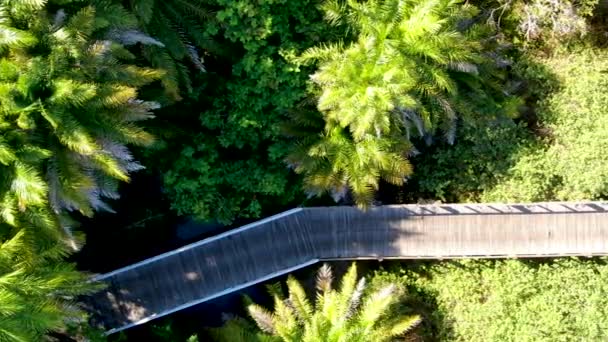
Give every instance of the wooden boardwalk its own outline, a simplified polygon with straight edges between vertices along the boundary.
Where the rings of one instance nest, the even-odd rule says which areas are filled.
[[[109,287],[88,299],[94,319],[105,327],[108,333],[116,332],[215,298],[322,260],[349,259],[434,259],[468,257],[523,257],[608,255],[608,202],[568,203],[507,204],[407,205],[376,207],[363,212],[351,207],[301,208],[292,210],[146,260],[95,278],[108,283]]]

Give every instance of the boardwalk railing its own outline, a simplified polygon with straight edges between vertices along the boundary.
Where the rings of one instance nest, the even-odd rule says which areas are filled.
[[[468,257],[506,257],[581,256],[608,255],[608,202],[568,203],[555,202],[527,204],[471,204],[407,205],[376,207],[363,212],[351,207],[309,208],[294,209],[114,271],[94,278],[108,283],[108,288],[92,296],[89,301],[94,318],[106,327],[108,333],[113,333],[218,297],[323,260],[348,259],[433,259]]]

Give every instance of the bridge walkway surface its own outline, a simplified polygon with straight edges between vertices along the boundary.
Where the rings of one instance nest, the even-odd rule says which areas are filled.
[[[396,259],[442,259],[472,257],[484,258],[582,256],[608,255],[608,202],[553,202],[525,204],[456,204],[379,206],[363,211],[350,207],[297,208],[142,261],[94,278],[108,284],[108,288],[88,297],[94,320],[102,324],[110,334],[250,286],[323,260]]]

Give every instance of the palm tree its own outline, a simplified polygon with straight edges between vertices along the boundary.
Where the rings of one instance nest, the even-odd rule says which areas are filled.
[[[344,277],[339,291],[332,288],[332,272],[328,264],[321,267],[317,276],[317,292],[315,305],[311,304],[305,293],[303,286],[294,278],[290,276],[287,281],[288,296],[284,299],[278,286],[271,287],[271,293],[274,298],[274,311],[272,312],[256,304],[250,304],[247,309],[261,332],[252,331],[246,320],[240,319],[231,320],[223,327],[212,331],[218,341],[301,341],[308,342],[357,341],[374,342],[391,341],[395,338],[404,335],[420,322],[419,316],[407,316],[395,315],[391,309],[399,302],[401,295],[399,289],[393,284],[375,291],[367,292],[365,278],[357,279],[356,267],[354,263]]]
[[[368,1],[364,2],[335,0],[324,2],[326,16],[332,23],[349,25],[359,37],[349,45],[338,44],[310,49],[300,57],[304,60],[318,60],[321,64],[312,79],[320,88],[318,107],[328,120],[336,121],[343,127],[348,127],[356,140],[368,133],[381,134],[388,132],[395,126],[417,127],[412,133],[432,132],[439,127],[443,128],[449,140],[453,140],[453,128],[460,105],[458,99],[463,87],[469,90],[484,91],[477,83],[481,82],[479,72],[486,59],[482,54],[482,45],[478,39],[480,27],[471,24],[474,20],[475,8],[453,0]]]
[[[378,190],[380,178],[394,185],[402,185],[407,177],[412,173],[412,168],[405,156],[413,149],[410,143],[401,136],[395,134],[380,136],[368,134],[357,140],[353,139],[350,133],[342,128],[336,126],[319,135],[314,135],[299,141],[299,145],[290,154],[287,159],[289,164],[293,167],[295,172],[304,174],[304,187],[309,195],[320,195],[329,190],[335,201],[351,197],[361,208],[365,207],[373,201],[374,192]]]
[[[207,1],[197,0],[177,0],[173,1],[159,0],[127,0],[126,4],[130,10],[137,17],[139,25],[145,34],[158,40],[158,44],[149,44],[143,47],[143,55],[154,67],[165,71],[162,83],[169,101],[181,100],[183,94],[192,91],[191,70],[198,72],[205,72],[202,56],[202,52],[210,50],[218,52],[217,48],[202,24],[214,20],[214,15]]]
[[[352,153],[350,157],[332,158],[318,151],[318,144],[310,145],[308,153],[296,153],[295,158],[302,157],[296,171],[305,174],[309,187],[335,191],[335,182],[319,182],[319,178],[340,180],[341,185],[346,182],[354,192],[361,194],[362,183],[367,188],[377,188],[378,178],[388,175],[391,183],[408,175],[411,169],[404,167],[411,145],[402,143],[416,136],[430,140],[437,131],[442,131],[450,143],[454,142],[456,125],[459,115],[469,116],[501,113],[501,106],[497,101],[496,96],[505,98],[494,81],[499,78],[494,61],[483,53],[481,38],[488,40],[485,28],[474,24],[476,11],[474,7],[452,0],[373,0],[362,2],[351,0],[329,0],[323,6],[327,19],[334,24],[347,26],[357,37],[349,44],[340,43],[309,49],[300,58],[304,61],[318,61],[318,70],[311,77],[317,87],[318,109],[323,115],[325,133],[320,143],[326,146],[329,138],[349,137],[351,148],[341,148],[342,153]],[[371,154],[363,163],[360,154],[367,149],[390,151],[390,158],[384,153]],[[359,205],[369,204],[371,195],[355,196]],[[361,172],[351,172],[353,177],[344,177],[344,170],[356,170]],[[398,167],[386,169],[387,162]],[[364,174],[364,168],[370,168],[370,174]],[[306,159],[323,159],[315,163]],[[383,148],[370,148],[370,144]]]
[[[0,341],[42,341],[48,333],[64,332],[86,321],[86,316],[76,303],[76,297],[94,290],[98,287],[87,282],[88,276],[61,260],[69,254],[67,242],[76,247],[66,212],[74,210],[90,216],[94,210],[108,208],[102,198],[116,198],[118,180],[128,180],[129,172],[142,168],[133,158],[124,144],[133,143],[143,144],[151,142],[151,137],[134,123],[150,117],[155,104],[137,99],[137,88],[160,77],[160,73],[154,70],[136,67],[125,62],[134,57],[120,43],[137,22],[121,7],[101,0],[85,3],[78,1],[37,1],[5,0],[0,3],[0,305]]]
[[[87,282],[87,275],[77,271],[74,266],[60,261],[62,254],[58,251],[62,246],[47,249],[36,255],[27,254],[28,247],[27,235],[23,230],[0,245],[0,312],[0,341],[15,341],[24,342],[45,340],[44,336],[51,332],[61,332],[81,324],[87,325],[85,312],[76,304],[76,297],[96,290],[98,286]]]
[[[137,99],[138,88],[159,78],[162,74],[155,70],[133,66],[130,61],[135,58],[120,42],[144,43],[152,38],[142,36],[127,38],[135,28],[136,20],[123,7],[100,0],[87,4],[77,0],[56,2],[7,0],[0,7],[0,146],[0,221],[17,228],[32,224],[47,227],[57,226],[58,222],[66,229],[71,227],[65,212],[76,211],[89,216],[96,210],[110,209],[103,200],[117,198],[118,181],[128,181],[130,172],[143,168],[133,158],[126,144],[146,145],[152,142],[153,138],[135,123],[152,117],[152,111],[158,104]]]

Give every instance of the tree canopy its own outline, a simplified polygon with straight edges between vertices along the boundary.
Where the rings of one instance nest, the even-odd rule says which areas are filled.
[[[298,181],[284,163],[290,143],[281,133],[282,122],[289,120],[288,113],[306,98],[306,80],[311,69],[294,60],[295,55],[324,40],[333,33],[322,20],[312,1],[247,1],[216,1],[221,8],[206,28],[213,39],[223,43],[230,56],[225,60],[207,60],[213,64],[226,64],[214,72],[207,72],[194,92],[197,99],[166,109],[167,115],[173,116],[180,111],[186,111],[196,116],[181,127],[183,135],[168,142],[167,149],[153,155],[150,163],[155,163],[159,155],[166,156],[168,150],[180,153],[165,159],[158,167],[163,171],[167,191],[174,209],[182,215],[192,215],[203,220],[218,220],[228,224],[239,218],[258,217],[271,208],[293,205],[301,199]]]
[[[136,27],[136,21],[123,7],[106,2],[5,0],[0,3],[0,266],[1,273],[2,340],[17,341],[39,341],[49,331],[67,328],[69,323],[85,323],[81,309],[74,305],[77,296],[93,288],[86,280],[86,276],[61,260],[68,255],[68,248],[78,249],[78,241],[71,229],[75,223],[69,215],[73,212],[91,216],[95,210],[110,209],[104,200],[118,197],[118,182],[129,180],[129,173],[144,167],[135,161],[125,144],[149,144],[153,139],[135,123],[140,120],[149,119],[157,105],[137,98],[138,88],[159,78],[162,74],[156,70],[130,64],[136,57],[120,43],[128,31]]]
[[[57,248],[47,250],[34,254],[26,252],[28,248],[26,240],[27,236],[23,231],[8,240],[0,244],[0,301],[2,308],[0,312],[0,340],[26,342],[43,340],[46,334],[54,331],[64,332],[81,324],[87,325],[87,317],[77,302],[77,296],[95,291],[100,287],[88,283],[87,275],[77,271],[73,265],[62,262],[63,253],[57,253]]]
[[[323,115],[325,126],[317,141],[305,141],[292,156],[295,171],[304,174],[305,188],[315,195],[327,191],[344,195],[350,189],[357,204],[364,206],[372,203],[373,191],[378,190],[380,179],[401,186],[412,171],[406,157],[415,153],[414,146],[409,143],[416,136],[432,141],[435,132],[441,130],[449,143],[453,143],[458,119],[469,120],[490,113],[496,117],[513,106],[501,106],[497,101],[511,101],[505,93],[495,96],[501,86],[494,83],[499,64],[482,53],[484,45],[481,40],[492,40],[486,26],[474,23],[479,12],[474,6],[454,1],[326,1],[323,5],[326,19],[335,25],[345,25],[357,35],[352,43],[335,43],[307,50],[299,59],[319,61],[318,70],[310,77],[318,88],[318,109]]]
[[[271,312],[257,304],[248,304],[247,310],[261,332],[257,333],[242,319],[233,319],[221,328],[212,330],[217,341],[302,341],[306,342],[371,341],[379,342],[392,340],[405,334],[419,323],[420,317],[416,315],[406,315],[396,314],[392,309],[400,300],[404,292],[394,284],[389,284],[380,289],[371,292],[367,291],[365,278],[357,279],[356,265],[352,264],[342,280],[339,290],[332,289],[333,274],[330,267],[326,264],[319,269],[316,280],[317,295],[314,305],[310,302],[301,283],[290,275],[287,281],[288,297],[283,297],[279,286],[271,286],[269,290],[274,300],[274,310]]]
[[[377,204],[424,202],[599,200],[608,198],[608,169],[603,159],[608,149],[607,4],[606,0],[324,0],[0,0],[0,340],[33,341],[85,334],[86,318],[77,302],[78,296],[98,288],[65,259],[76,253],[76,260],[92,256],[77,252],[85,239],[78,225],[107,225],[95,213],[115,210],[122,213],[105,231],[88,237],[88,244],[100,243],[93,250],[116,253],[115,260],[133,260],[135,252],[110,249],[98,236],[119,236],[127,246],[130,235],[156,252],[199,237],[194,231],[180,235],[172,224],[157,220],[164,231],[153,241],[139,232],[151,227],[154,217],[165,217],[199,228],[199,221],[230,224],[305,205],[356,204],[364,209]],[[394,278],[436,306],[424,324],[438,325],[441,316],[452,324],[436,335],[447,340],[509,340],[509,331],[530,340],[558,340],[563,336],[604,339],[602,300],[582,285],[591,284],[602,292],[604,261],[450,263],[431,266],[410,279]],[[379,341],[402,335],[415,320],[392,309],[402,294],[400,287],[364,288],[352,268],[339,291],[323,286],[314,305],[304,293],[302,285],[290,277],[287,297],[274,290],[274,312],[253,304],[249,310],[261,331],[245,319],[230,322],[230,333],[265,340],[362,340],[370,336]],[[156,191],[125,184],[145,167]],[[154,191],[160,197],[156,206],[139,199]],[[111,264],[94,251],[92,257]],[[544,316],[534,320],[533,309]]]
[[[119,43],[124,31],[136,24],[121,6],[115,5],[98,6],[68,1],[52,12],[42,3],[9,1],[0,8],[3,37],[0,63],[2,68],[0,98],[2,114],[0,118],[0,150],[2,174],[0,189],[3,222],[17,227],[21,216],[28,217],[47,210],[61,219],[66,211],[75,211],[91,216],[94,210],[109,209],[103,200],[116,197],[118,181],[129,180],[129,173],[142,168],[133,158],[125,144],[150,144],[153,138],[139,127],[135,122],[153,117],[151,111],[158,105],[137,99],[137,88],[158,79],[162,75],[156,70],[129,65],[126,61],[135,57]],[[68,228],[69,223],[63,222],[63,228]],[[50,225],[41,218],[38,222]]]
[[[165,74],[162,80],[165,95],[161,97],[163,103],[169,103],[180,100],[185,96],[190,96],[192,92],[192,76],[206,71],[204,64],[204,54],[208,49],[216,53],[221,51],[206,32],[205,25],[209,21],[214,20],[213,11],[207,1],[194,0],[164,1],[160,0],[132,0],[127,2],[128,8],[137,19],[139,30],[124,31],[123,42],[143,42],[147,43],[142,47],[142,54],[154,68],[163,70]]]

